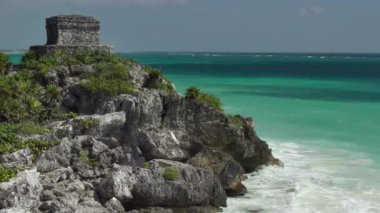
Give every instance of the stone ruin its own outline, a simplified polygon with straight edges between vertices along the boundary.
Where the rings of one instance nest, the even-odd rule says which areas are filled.
[[[95,51],[102,51],[113,52],[112,46],[108,45],[101,44],[99,40],[99,33],[100,27],[99,22],[96,18],[91,16],[71,15],[62,15],[58,16],[54,16],[46,19],[47,41],[46,45],[31,46],[29,50],[36,51],[40,55],[48,55],[54,51],[59,50],[67,52],[71,52],[79,50],[88,51],[88,50]]]

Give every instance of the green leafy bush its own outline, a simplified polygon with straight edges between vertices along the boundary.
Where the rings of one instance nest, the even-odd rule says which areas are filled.
[[[197,102],[211,107],[215,110],[219,112],[223,112],[222,104],[221,103],[220,99],[210,94],[205,93],[201,92],[198,88],[194,87],[191,87],[186,90],[186,92],[185,97],[188,99],[192,99],[197,101]]]
[[[0,183],[2,182],[6,182],[10,180],[12,178],[16,176],[18,171],[16,170],[18,169],[7,168],[3,166],[0,165]]]
[[[134,94],[135,90],[133,86],[129,82],[129,78],[128,67],[121,63],[110,64],[102,63],[96,66],[97,72],[90,75],[88,79],[83,80],[80,85],[84,89],[92,93],[97,93],[101,92],[111,96],[115,96],[121,94]]]
[[[166,92],[171,93],[175,92],[175,88],[173,86],[172,82],[165,78],[160,70],[147,66],[146,65],[143,69],[147,72],[149,73],[147,80],[145,83],[144,87],[156,89],[159,89]]]
[[[186,91],[185,97],[188,99],[197,99],[199,97],[200,93],[201,93],[199,89],[195,87],[189,87]]]
[[[9,57],[8,55],[1,52],[0,53],[0,74],[5,74],[6,70],[10,67],[11,63],[10,62]]]
[[[179,179],[180,177],[180,172],[178,168],[176,167],[167,167],[169,168],[165,168],[163,176],[166,180],[170,181],[174,181]]]
[[[17,122],[28,120],[37,120],[39,116],[43,110],[43,107],[40,100],[43,96],[43,88],[35,82],[33,74],[30,72],[24,71],[20,71],[16,74],[11,76],[0,76],[0,121]]]

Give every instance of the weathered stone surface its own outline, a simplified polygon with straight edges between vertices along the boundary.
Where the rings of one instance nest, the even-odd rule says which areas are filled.
[[[0,155],[0,163],[9,167],[16,167],[21,165],[25,165],[28,166],[32,165],[33,158],[33,154],[31,150],[28,148],[26,149],[22,149],[12,153],[8,154]]]
[[[72,157],[72,151],[73,143],[66,138],[62,140],[62,141],[59,145],[42,154],[37,160],[36,164],[38,172],[47,172],[55,170],[61,167],[66,167],[70,165],[70,161]]]
[[[227,153],[208,148],[203,150],[193,157],[186,162],[190,164],[199,167],[211,170],[217,175],[218,175],[221,181],[223,187],[226,191],[228,196],[243,195],[246,191],[245,187],[241,184],[242,178],[243,173],[244,175],[244,170],[241,165],[237,162]]]
[[[128,213],[211,213],[222,212],[222,210],[220,208],[212,206],[189,206],[191,207],[181,208],[166,208],[158,207],[144,208],[137,210],[128,211]]]
[[[105,205],[107,209],[109,212],[124,213],[125,211],[124,207],[123,206],[120,201],[115,198],[113,198],[108,201],[107,201]]]
[[[50,54],[58,50],[70,53],[77,51],[100,51],[113,52],[113,48],[108,45],[101,45],[99,41],[99,32],[100,28],[99,21],[94,17],[89,16],[73,15],[62,15],[60,16],[54,16],[46,19],[47,43],[44,45],[31,46],[30,50],[36,51],[40,56]]]
[[[187,164],[165,160],[154,160],[150,162],[150,169],[141,169],[135,173],[136,181],[131,187],[132,191],[133,199],[131,202],[135,207],[160,206],[182,207],[193,206],[204,206],[208,205],[217,206],[226,206],[226,195],[218,178],[216,178],[212,172],[194,167]],[[167,167],[174,167],[179,169],[180,174],[177,180],[166,180],[163,175]]]
[[[42,190],[42,186],[39,179],[39,173],[34,169],[25,171],[18,173],[17,177],[13,178],[8,182],[0,183],[0,209],[16,207],[25,210],[27,210],[33,207],[38,203],[39,199],[39,194]]]
[[[116,113],[111,113],[103,115],[94,115],[80,116],[74,119],[63,121],[56,122],[51,124],[50,127],[55,135],[60,138],[67,137],[74,137],[80,135],[87,135],[100,136],[98,137],[104,136],[106,137],[112,135],[119,135],[126,122],[126,117],[124,112],[114,112]]]
[[[134,177],[133,172],[131,167],[123,167],[117,170],[118,171],[113,172],[105,178],[103,178],[98,187],[97,186],[99,196],[107,201],[113,198],[115,198],[125,204],[133,198],[132,194],[130,190],[129,185],[133,186],[134,182]]]
[[[99,44],[99,33],[98,33],[100,29],[99,22],[95,17],[88,16],[74,15],[62,15],[60,16],[54,16],[46,19],[47,40],[47,44],[68,44],[77,45],[84,44],[88,45]]]

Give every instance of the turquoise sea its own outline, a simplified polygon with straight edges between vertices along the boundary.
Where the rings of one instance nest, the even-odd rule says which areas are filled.
[[[380,212],[380,55],[358,54],[289,54],[249,53],[132,53],[121,55],[130,57],[141,63],[160,68],[175,84],[179,92],[183,94],[187,87],[194,86],[220,97],[227,113],[254,117],[255,128],[259,136],[268,141],[273,150],[274,155],[284,162],[285,168],[268,167],[254,174],[249,174],[245,184],[250,192],[244,197],[229,199],[225,212],[248,212],[252,211],[269,212]],[[19,60],[19,55],[13,55],[14,60]]]

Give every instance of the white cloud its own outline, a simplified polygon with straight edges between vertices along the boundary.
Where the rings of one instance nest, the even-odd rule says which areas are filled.
[[[303,17],[307,17],[311,16],[320,15],[326,13],[327,11],[324,7],[317,5],[310,5],[310,6],[302,8],[299,9],[299,15]]]

